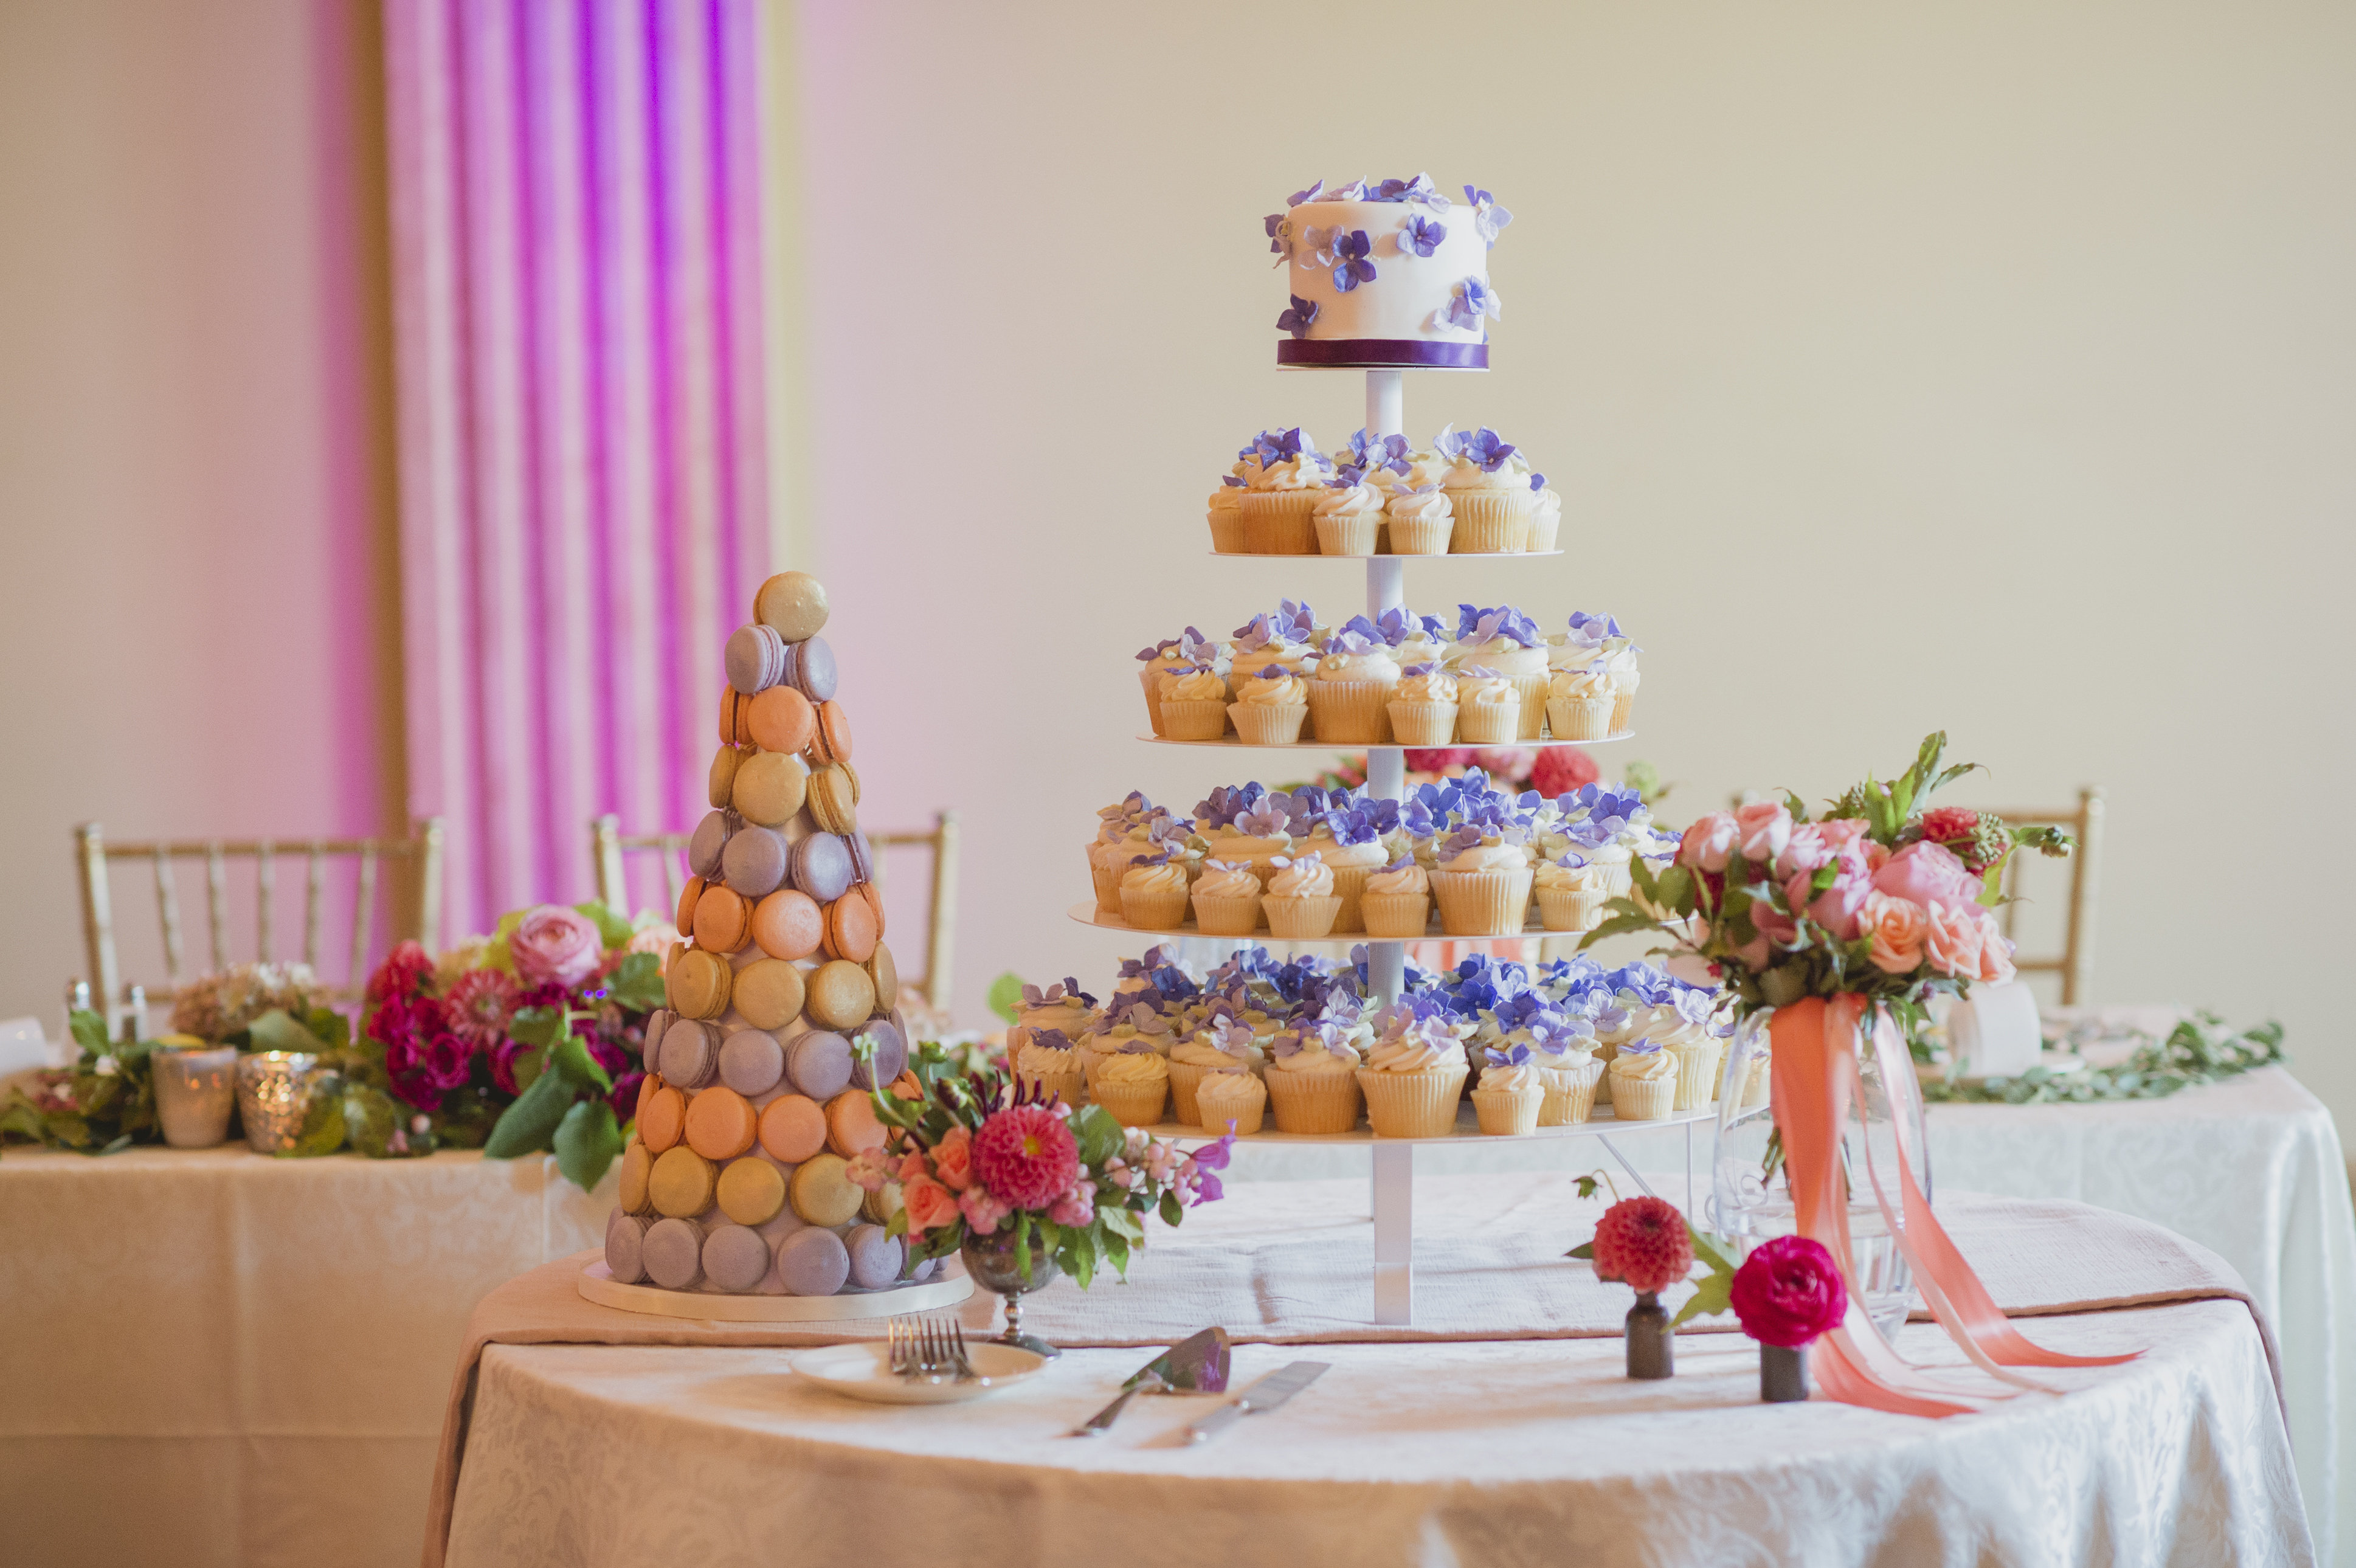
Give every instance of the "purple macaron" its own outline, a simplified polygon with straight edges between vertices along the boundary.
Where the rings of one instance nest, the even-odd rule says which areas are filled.
[[[703,1274],[716,1288],[734,1294],[753,1291],[768,1272],[772,1259],[768,1244],[752,1230],[740,1225],[727,1224],[716,1228],[703,1241],[701,1261]]]
[[[787,644],[776,629],[759,622],[738,628],[726,641],[723,658],[728,682],[736,691],[749,697],[781,682],[785,675]]]
[[[831,1295],[841,1289],[850,1274],[850,1256],[842,1241],[832,1230],[813,1227],[791,1234],[778,1243],[776,1255],[777,1273],[790,1294],[799,1295]]]
[[[862,831],[855,829],[846,836],[847,848],[851,858],[854,883],[868,884],[874,882],[874,864],[873,847]]]
[[[720,876],[726,843],[741,825],[741,821],[734,811],[712,811],[701,819],[690,837],[687,853],[691,870],[697,876],[711,880]]]
[[[887,1084],[896,1079],[906,1066],[907,1055],[904,1034],[891,1021],[875,1018],[863,1026],[860,1033],[873,1039],[874,1048],[871,1058],[854,1061],[851,1082],[862,1090],[873,1090],[880,1083]]]
[[[646,1278],[641,1245],[649,1224],[646,1219],[616,1208],[610,1219],[605,1237],[605,1257],[612,1279],[622,1283],[638,1283]]]
[[[728,1088],[750,1099],[766,1093],[777,1085],[784,1070],[785,1053],[773,1034],[755,1029],[741,1029],[728,1036],[721,1047],[718,1066],[720,1079]]]
[[[850,1087],[856,1061],[850,1045],[843,1036],[827,1031],[813,1031],[796,1037],[787,1048],[788,1070],[797,1091],[821,1104]]]
[[[832,699],[838,689],[837,661],[824,638],[814,636],[800,643],[789,646],[783,680],[795,685],[814,703]]]
[[[899,1279],[906,1251],[902,1238],[888,1235],[881,1225],[864,1224],[854,1227],[846,1239],[850,1283],[862,1289],[873,1290],[887,1287]]]
[[[791,854],[782,835],[769,828],[747,823],[728,837],[722,856],[722,875],[727,886],[748,898],[758,899],[773,892],[784,882]]]
[[[663,1036],[657,1059],[661,1076],[669,1083],[682,1090],[701,1089],[714,1080],[721,1033],[716,1026],[707,1022],[682,1018],[672,1023]]]
[[[793,847],[790,877],[795,887],[822,906],[839,898],[852,885],[853,870],[851,851],[842,838],[830,832],[812,832]]]
[[[640,1248],[645,1273],[656,1284],[669,1290],[688,1290],[701,1280],[702,1231],[691,1219],[666,1217],[647,1229]]]

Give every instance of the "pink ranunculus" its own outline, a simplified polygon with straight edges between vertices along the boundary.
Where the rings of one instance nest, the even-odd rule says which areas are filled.
[[[534,1052],[538,1048],[509,1038],[495,1047],[492,1053],[491,1070],[495,1085],[502,1091],[510,1095],[519,1095],[522,1091],[516,1075],[516,1065],[519,1059]],[[388,1049],[388,1070],[391,1071],[391,1053]]]
[[[1977,917],[1981,912],[1977,906],[1944,900],[1927,906],[1924,947],[1933,966],[1942,972],[1969,981],[1980,978],[1987,931]]]
[[[971,1132],[963,1125],[954,1125],[931,1152],[936,1175],[940,1182],[953,1191],[963,1192],[973,1184]]]
[[[1755,865],[1772,865],[1783,852],[1794,827],[1788,809],[1781,802],[1765,801],[1741,806],[1734,815],[1738,845],[1742,856]]]
[[[1862,850],[1853,841],[1837,848],[1830,864],[1837,873],[1831,886],[1820,892],[1814,890],[1815,872],[1795,872],[1784,885],[1785,900],[1794,910],[1804,910],[1808,917],[1841,941],[1853,940],[1858,932],[1860,910],[1873,886]]]
[[[1832,1256],[1820,1243],[1798,1235],[1772,1238],[1754,1248],[1733,1275],[1729,1299],[1746,1334],[1760,1343],[1785,1348],[1802,1348],[1843,1323],[1847,1305],[1847,1288]]]
[[[912,1238],[918,1238],[930,1231],[952,1224],[959,1215],[957,1197],[931,1178],[921,1176],[903,1183],[903,1204],[907,1216],[907,1233]]]
[[[1695,821],[1682,835],[1676,858],[1677,864],[1711,872],[1722,872],[1727,868],[1738,839],[1736,818],[1730,813],[1716,811]]]
[[[607,1101],[618,1124],[627,1125],[635,1117],[638,1091],[648,1074],[633,1068],[615,1077],[613,1086],[607,1096]]]
[[[957,1207],[963,1213],[969,1229],[976,1234],[986,1236],[993,1234],[1001,1224],[1012,1211],[1011,1208],[982,1187],[975,1185],[958,1197]]]
[[[366,997],[369,1003],[381,1003],[391,997],[407,995],[419,990],[434,973],[434,960],[415,940],[405,940],[396,945],[367,983]]]
[[[1082,1228],[1092,1222],[1095,1214],[1097,1193],[1093,1181],[1083,1178],[1055,1201],[1046,1216],[1055,1224]]]
[[[1874,873],[1875,888],[1892,897],[1906,898],[1926,908],[1944,904],[1975,905],[1982,890],[1982,884],[1953,852],[1939,844],[1925,840],[1902,847]]]
[[[602,937],[594,922],[573,908],[545,904],[529,912],[508,940],[517,973],[528,984],[555,983],[570,989],[596,972],[604,955]]]
[[[1907,974],[1922,963],[1928,917],[1923,908],[1913,901],[1874,891],[1865,900],[1860,912],[1860,929],[1871,937],[1870,962],[1890,974]]]

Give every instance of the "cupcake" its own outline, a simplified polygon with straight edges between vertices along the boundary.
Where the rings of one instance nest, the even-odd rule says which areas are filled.
[[[1171,1019],[1161,1011],[1158,993],[1142,991],[1116,995],[1099,1015],[1088,1032],[1078,1038],[1076,1047],[1085,1079],[1091,1090],[1105,1063],[1122,1049],[1133,1046],[1165,1057],[1175,1044]]]
[[[1559,494],[1546,485],[1546,475],[1534,472],[1528,479],[1535,497],[1529,519],[1526,549],[1531,553],[1547,553],[1558,549],[1563,501]]]
[[[1512,681],[1496,671],[1475,663],[1459,671],[1457,728],[1462,741],[1470,745],[1509,745],[1518,737],[1521,709],[1520,696]]]
[[[1320,744],[1363,746],[1388,742],[1391,731],[1386,709],[1401,679],[1400,668],[1377,628],[1363,617],[1356,617],[1329,639],[1319,656],[1313,678],[1307,684],[1307,697]]]
[[[1548,932],[1584,932],[1601,924],[1606,895],[1604,874],[1576,850],[1566,850],[1558,858],[1541,862],[1534,868],[1534,891],[1542,924]]]
[[[1208,497],[1208,520],[1214,552],[1223,553],[1245,553],[1242,499],[1247,481],[1242,478],[1231,475],[1223,477],[1219,486]]]
[[[1169,1065],[1162,1056],[1141,1040],[1130,1040],[1099,1064],[1090,1090],[1093,1101],[1126,1127],[1151,1127],[1161,1122],[1169,1090]]]
[[[1139,651],[1135,658],[1141,662],[1140,676],[1153,735],[1160,736],[1164,733],[1160,706],[1163,674],[1171,670],[1215,663],[1217,649],[1190,626],[1180,638],[1165,639]]]
[[[1020,1048],[1009,1046],[1009,1058],[1018,1086],[1041,1097],[1056,1095],[1067,1105],[1077,1107],[1083,1102],[1084,1079],[1083,1065],[1071,1037],[1061,1029],[1046,1028],[1033,1030]]]
[[[1471,1069],[1461,1043],[1441,1018],[1424,1015],[1411,1000],[1385,1006],[1376,1016],[1377,1036],[1356,1078],[1366,1102],[1369,1120],[1376,1135],[1389,1137],[1439,1137],[1454,1132],[1460,1093]]]
[[[1388,541],[1394,555],[1436,555],[1449,553],[1455,525],[1451,496],[1435,484],[1412,485],[1398,481],[1391,485],[1385,510]]]
[[[1437,848],[1437,868],[1430,875],[1445,934],[1454,937],[1518,936],[1523,932],[1534,878],[1522,844],[1507,842],[1503,834],[1467,824],[1450,834]]]
[[[1547,684],[1546,714],[1549,730],[1554,738],[1581,741],[1601,741],[1612,735],[1615,695],[1605,662],[1600,659],[1583,670],[1555,670]]]
[[[1311,852],[1296,857],[1279,856],[1271,863],[1274,868],[1263,902],[1263,910],[1272,937],[1288,940],[1321,940],[1331,932],[1343,901],[1333,891],[1334,878],[1318,853]]]
[[[1613,733],[1624,732],[1632,726],[1633,703],[1640,681],[1637,660],[1638,647],[1623,637],[1613,639],[1606,656],[1606,663],[1612,680],[1614,701],[1612,723]]]
[[[1229,726],[1226,711],[1228,692],[1226,681],[1208,664],[1170,668],[1160,676],[1159,713],[1161,721],[1156,733],[1179,741],[1220,741]]]
[[[1062,1048],[1069,1050],[1072,1042],[1087,1028],[1097,1011],[1096,998],[1079,990],[1076,980],[1069,977],[1044,988],[1024,984],[1014,1021],[1006,1033],[1006,1049],[1011,1057],[1019,1052],[1037,1031],[1054,1030],[1064,1037]]]
[[[1676,1111],[1702,1110],[1718,1097],[1719,1072],[1727,1040],[1713,1028],[1716,993],[1691,988],[1678,991],[1667,1007],[1656,1007],[1649,1036],[1676,1059]]]
[[[1625,1121],[1650,1121],[1667,1117],[1676,1106],[1679,1069],[1676,1058],[1652,1039],[1635,1039],[1620,1046],[1608,1069],[1615,1119]]]
[[[1195,1100],[1197,1090],[1207,1075],[1226,1070],[1238,1071],[1249,1076],[1262,1059],[1253,1027],[1231,1013],[1212,1017],[1195,1035],[1173,1046],[1168,1060],[1169,1076],[1176,1121],[1187,1125],[1202,1125]]]
[[[1317,553],[1312,511],[1333,470],[1330,463],[1296,427],[1279,435],[1263,435],[1257,442],[1263,466],[1247,482],[1241,504],[1245,551],[1248,553],[1301,555]]]
[[[1198,932],[1205,936],[1226,937],[1251,936],[1258,928],[1261,917],[1262,883],[1246,863],[1212,858],[1205,863],[1203,875],[1194,884],[1191,896]]]
[[[1265,1079],[1279,1130],[1288,1133],[1312,1134],[1349,1133],[1356,1127],[1361,1090],[1355,1076],[1359,1058],[1343,1041],[1343,1030],[1332,1024],[1304,1024],[1275,1036]]]
[[[1556,1054],[1540,1057],[1547,1090],[1539,1113],[1540,1126],[1582,1124],[1591,1118],[1598,1083],[1604,1074],[1603,1065],[1585,1043],[1573,1043]]]
[[[1300,844],[1292,832],[1288,796],[1274,794],[1264,796],[1236,817],[1229,828],[1206,839],[1207,853],[1222,860],[1250,869],[1264,889],[1274,874],[1276,858],[1296,854]]]
[[[1401,858],[1371,874],[1359,898],[1359,912],[1365,931],[1369,937],[1385,940],[1414,940],[1425,935],[1430,905],[1429,875],[1412,858]]]
[[[1376,621],[1376,628],[1388,645],[1393,660],[1403,668],[1417,664],[1443,664],[1449,639],[1445,624],[1438,616],[1420,616],[1402,607],[1386,610]]]
[[[1457,640],[1448,649],[1448,663],[1465,670],[1476,665],[1496,672],[1512,682],[1521,703],[1514,732],[1485,745],[1539,738],[1547,700],[1550,649],[1536,624],[1511,607],[1483,608],[1461,605]],[[1468,731],[1466,740],[1476,740]]]
[[[1234,631],[1226,649],[1231,684],[1236,682],[1237,672],[1255,673],[1273,664],[1290,673],[1307,676],[1317,669],[1317,644],[1325,633],[1314,625],[1314,612],[1308,607],[1287,600],[1278,612],[1258,614]]]
[[[1344,467],[1328,484],[1312,507],[1312,521],[1319,553],[1334,556],[1371,556],[1376,553],[1377,529],[1384,519],[1385,499],[1373,485],[1365,482],[1354,468]]]
[[[1335,933],[1349,934],[1364,931],[1361,900],[1368,880],[1392,858],[1381,834],[1375,811],[1364,805],[1328,811],[1308,840],[1308,847],[1319,854],[1333,879],[1334,892],[1343,901],[1333,929]]]
[[[1185,920],[1189,888],[1184,865],[1173,862],[1171,853],[1165,850],[1154,854],[1136,858],[1121,877],[1119,897],[1122,920],[1132,928],[1148,930],[1177,929]]]
[[[1260,1132],[1269,1092],[1262,1079],[1250,1071],[1227,1067],[1213,1071],[1203,1079],[1194,1092],[1198,1120],[1194,1123],[1214,1136],[1231,1132],[1241,1137]]]
[[[1544,1071],[1533,1062],[1531,1048],[1523,1043],[1491,1047],[1483,1052],[1484,1066],[1472,1096],[1481,1133],[1490,1135],[1527,1135],[1535,1131],[1547,1092]]]
[[[1124,800],[1099,810],[1098,835],[1087,845],[1087,857],[1098,910],[1108,913],[1118,913],[1119,878],[1132,854],[1151,853],[1151,825],[1168,814],[1138,791],[1131,791]]]
[[[1440,484],[1451,505],[1455,524],[1449,553],[1461,554],[1520,553],[1525,547],[1535,499],[1525,475],[1515,472],[1508,461],[1515,449],[1485,426],[1471,434],[1458,434],[1451,427],[1435,439],[1434,449],[1451,462]]]
[[[1235,699],[1226,709],[1243,743],[1251,745],[1290,745],[1300,741],[1302,723],[1308,716],[1307,682],[1273,663],[1234,683]]]
[[[1406,666],[1386,705],[1392,736],[1397,744],[1411,746],[1440,746],[1451,744],[1456,730],[1461,698],[1459,683],[1452,675],[1438,664],[1427,662]]]

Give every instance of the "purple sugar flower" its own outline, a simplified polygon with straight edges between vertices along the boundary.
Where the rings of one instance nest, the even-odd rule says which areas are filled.
[[[1456,285],[1445,311],[1445,324],[1470,330],[1482,328],[1483,317],[1502,319],[1502,301],[1496,292],[1481,278],[1468,276]]]
[[[1535,492],[1544,491],[1547,482],[1547,476],[1538,472],[1533,472],[1530,478],[1530,488]]]
[[[1056,1050],[1071,1050],[1074,1043],[1064,1030],[1052,1028],[1032,1030],[1028,1043],[1045,1048]]]
[[[1316,180],[1309,187],[1292,193],[1287,199],[1288,207],[1298,206],[1319,199],[1324,188],[1324,181],[1321,178]]]
[[[1402,202],[1427,199],[1435,193],[1435,188],[1428,173],[1420,173],[1410,180],[1394,177],[1380,180],[1369,194],[1369,199],[1384,202]]]
[[[1315,628],[1314,612],[1305,600],[1298,602],[1286,598],[1280,601],[1277,622],[1287,633],[1290,641],[1307,641]]]
[[[1520,1067],[1527,1064],[1531,1058],[1530,1046],[1517,1043],[1507,1047],[1490,1046],[1484,1053],[1489,1065],[1496,1067]]]
[[[1271,837],[1287,832],[1290,819],[1286,808],[1272,797],[1248,808],[1236,818],[1233,824],[1245,835],[1254,837]]]
[[[1463,188],[1467,202],[1473,208],[1475,229],[1488,246],[1494,247],[1500,231],[1513,221],[1513,213],[1497,204],[1490,192],[1467,185]]]
[[[1320,307],[1316,302],[1295,295],[1290,296],[1290,307],[1281,313],[1276,324],[1279,329],[1289,332],[1295,340],[1305,337],[1318,316]]]
[[[1350,436],[1349,446],[1354,464],[1367,470],[1387,469],[1402,475],[1409,470],[1407,442],[1403,435],[1371,437],[1363,427]]]
[[[1493,429],[1483,426],[1475,431],[1465,442],[1462,454],[1466,459],[1478,465],[1486,472],[1494,472],[1516,450],[1511,444],[1504,442]]]
[[[1425,258],[1432,256],[1440,243],[1446,239],[1448,231],[1444,224],[1418,213],[1411,213],[1399,233],[1398,243],[1403,250]]]
[[[1161,641],[1139,651],[1135,656],[1140,662],[1150,662],[1165,654],[1175,651],[1179,646],[1179,639],[1173,639]]]
[[[1327,199],[1340,201],[1362,201],[1369,199],[1370,189],[1367,181],[1363,177],[1327,194]]]
[[[1237,476],[1229,475],[1222,477],[1221,482],[1224,486],[1235,488],[1245,488],[1246,480]]]
[[[1349,293],[1362,283],[1374,281],[1376,275],[1376,266],[1369,259],[1371,242],[1365,230],[1356,230],[1343,234],[1337,228],[1331,243],[1333,286],[1340,292]]]

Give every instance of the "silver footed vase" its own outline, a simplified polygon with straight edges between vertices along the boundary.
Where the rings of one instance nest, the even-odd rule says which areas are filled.
[[[1022,1296],[1052,1283],[1061,1273],[1043,1239],[1034,1230],[1029,1236],[1029,1273],[1025,1276],[1015,1243],[1013,1227],[1009,1223],[989,1237],[968,1233],[959,1250],[967,1273],[980,1288],[1003,1298],[1007,1326],[996,1341],[1026,1349],[1050,1359],[1061,1352],[1047,1340],[1022,1332]]]

